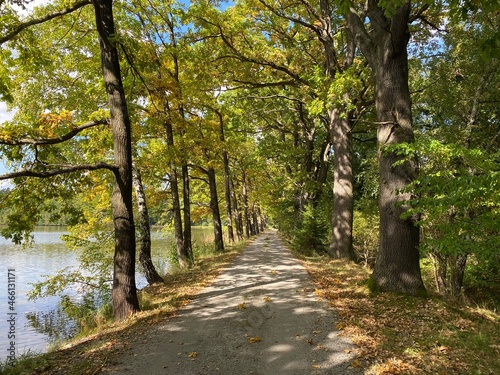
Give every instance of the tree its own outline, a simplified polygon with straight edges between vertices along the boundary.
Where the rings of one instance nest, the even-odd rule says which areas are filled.
[[[112,290],[113,314],[116,319],[123,319],[139,310],[135,281],[135,231],[133,219],[132,196],[132,167],[130,121],[122,83],[118,53],[116,46],[116,36],[112,6],[112,0],[97,0],[92,3],[95,13],[95,22],[99,39],[102,75],[106,90],[111,118],[110,122],[113,135],[114,159],[112,165],[105,163],[100,163],[93,165],[48,166],[38,160],[36,150],[39,145],[59,143],[72,138],[83,129],[68,132],[66,137],[58,138],[29,138],[27,142],[35,148],[35,163],[30,165],[28,169],[3,175],[1,179],[19,177],[39,177],[46,178],[77,171],[106,168],[112,171],[114,176],[114,185],[112,198],[113,220],[115,235],[115,247],[113,285]],[[0,38],[2,43],[10,40],[27,28],[75,11],[91,2],[83,2],[67,9],[46,14],[40,18],[15,25]],[[10,145],[17,145],[9,139],[5,144]]]
[[[464,17],[453,16],[453,7],[447,14],[450,19],[445,25],[438,24],[440,31],[437,35],[439,44],[432,49],[422,49],[413,62],[413,75],[412,84],[416,93],[415,117],[421,128],[414,148],[421,161],[421,177],[413,183],[418,195],[412,205],[421,218],[419,224],[422,229],[422,248],[433,262],[436,288],[439,293],[456,298],[462,294],[464,285],[486,289],[496,281],[491,276],[498,273],[496,244],[499,240],[498,215],[498,163],[494,161],[498,154],[499,141],[498,122],[498,100],[497,89],[500,77],[500,64],[490,43],[495,40],[499,16],[483,7]]]
[[[375,88],[375,105],[377,117],[377,139],[379,147],[378,157],[380,178],[379,185],[380,243],[372,279],[381,290],[417,294],[425,292],[420,272],[419,255],[419,229],[416,223],[416,218],[405,215],[409,210],[408,202],[411,198],[411,192],[402,192],[417,176],[417,168],[414,160],[406,160],[394,150],[394,146],[413,142],[414,138],[412,123],[411,101],[408,83],[408,65],[407,46],[409,39],[408,23],[410,19],[410,0],[393,9],[384,9],[378,0],[369,0],[367,12],[370,22],[370,30],[363,23],[364,17],[351,8],[347,16],[348,24],[361,51],[367,60],[373,72]]]
[[[139,218],[139,235],[140,247],[139,260],[143,269],[144,274],[148,283],[151,284],[164,282],[163,278],[158,274],[151,260],[151,246],[150,221],[142,179],[139,169],[135,168],[133,170],[133,184],[135,189]]]

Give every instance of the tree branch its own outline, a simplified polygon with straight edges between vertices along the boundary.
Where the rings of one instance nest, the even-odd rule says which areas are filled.
[[[54,138],[43,138],[37,139],[27,138],[23,138],[16,140],[7,140],[0,138],[0,144],[5,145],[15,146],[24,145],[32,145],[36,146],[43,145],[49,145],[61,143],[66,141],[72,138],[84,130],[98,125],[105,125],[109,124],[108,120],[103,119],[101,120],[88,122],[76,127],[69,132],[61,136]]]
[[[22,23],[18,25],[13,30],[9,32],[5,35],[0,37],[0,45],[14,38],[18,34],[25,29],[34,25],[40,24],[46,22],[50,20],[73,12],[74,11],[79,9],[84,6],[92,4],[90,0],[83,0],[76,3],[73,6],[62,9],[53,13],[48,14],[42,17],[30,20]]]
[[[105,163],[99,163],[95,164],[69,165],[52,165],[57,167],[57,169],[51,170],[23,170],[6,174],[0,175],[0,180],[4,180],[11,179],[19,177],[27,177],[46,178],[69,173],[80,171],[89,171],[103,169],[107,169],[113,172],[113,173],[117,173],[118,169],[116,166]]]

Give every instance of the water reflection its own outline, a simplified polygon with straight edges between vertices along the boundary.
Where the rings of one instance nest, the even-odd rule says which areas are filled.
[[[64,228],[50,227],[39,227],[34,233],[35,244],[31,247],[25,249],[10,242],[0,236],[0,362],[6,358],[10,341],[8,337],[9,326],[8,321],[7,277],[9,269],[15,269],[16,297],[15,303],[16,321],[16,349],[17,355],[27,352],[45,352],[48,344],[66,340],[75,336],[79,329],[79,322],[69,317],[63,306],[61,296],[46,297],[31,301],[27,299],[27,294],[32,288],[32,284],[44,280],[47,275],[53,275],[58,271],[66,267],[77,270],[79,263],[79,252],[68,250],[60,238],[65,233]],[[172,243],[172,237],[158,232],[152,232],[152,258],[160,274],[165,274],[169,271],[168,253]],[[84,302],[84,298],[76,293],[76,287],[63,292],[74,303]],[[147,285],[146,280],[137,266],[136,283],[139,289]],[[194,228],[193,237],[202,238],[212,230],[208,228]]]
[[[76,321],[68,317],[60,303],[56,309],[45,312],[44,311],[38,312],[29,312],[25,314],[29,324],[35,331],[47,337],[47,341],[51,343],[55,343],[64,341],[74,337],[79,332],[79,326]]]

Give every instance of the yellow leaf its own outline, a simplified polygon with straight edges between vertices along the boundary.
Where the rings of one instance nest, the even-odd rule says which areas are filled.
[[[266,296],[267,297],[265,297],[262,299],[266,302],[270,302],[272,299],[271,298]]]
[[[242,310],[247,308],[247,304],[246,302],[242,302],[244,303],[240,303],[238,306],[238,309]]]
[[[261,341],[261,338],[258,336],[254,337],[250,337],[248,340],[249,343],[256,343]]]
[[[354,368],[362,367],[361,364],[358,359],[356,359],[351,363],[351,367]]]
[[[193,359],[197,357],[198,356],[198,352],[194,351],[192,353],[191,351],[188,355],[188,357]]]
[[[316,364],[314,364],[313,363],[312,368],[317,368],[317,369],[321,368],[321,366]]]

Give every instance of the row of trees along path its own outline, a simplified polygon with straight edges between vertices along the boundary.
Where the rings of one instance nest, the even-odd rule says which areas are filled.
[[[117,2],[109,0],[54,1],[27,12],[25,0],[0,1],[2,64],[0,68],[0,98],[19,110],[13,121],[1,125],[0,149],[14,171],[0,175],[0,180],[13,180],[14,188],[4,199],[13,209],[1,234],[19,243],[28,238],[43,209],[67,213],[73,223],[95,225],[86,240],[104,229],[96,218],[107,217],[114,230],[112,302],[114,318],[123,319],[139,310],[135,279],[136,241],[133,201],[133,181],[141,186],[139,169],[162,217],[172,219],[176,242],[176,256],[181,267],[189,268],[194,261],[191,235],[192,209],[197,216],[212,215],[216,251],[224,251],[221,216],[225,216],[230,241],[236,241],[260,225],[266,216],[273,217],[283,230],[302,230],[306,211],[332,208],[330,256],[353,259],[354,157],[361,166],[369,164],[370,153],[378,155],[378,210],[380,217],[380,239],[372,279],[377,289],[418,295],[425,293],[419,262],[420,233],[418,212],[411,209],[415,196],[409,187],[425,189],[427,185],[418,183],[411,98],[409,82],[408,44],[417,24],[424,41],[432,40],[428,28],[438,29],[445,10],[453,27],[461,24],[464,15],[478,7],[470,2],[402,1],[369,1],[269,2],[262,0],[243,0],[229,7],[202,1],[185,4],[145,1]],[[135,188],[140,213],[141,261],[151,282],[161,280],[149,259],[145,188]],[[472,143],[479,111],[481,90],[495,74],[499,65],[495,59],[480,81],[465,131],[467,149]],[[490,38],[487,33],[497,14],[489,1],[478,1],[487,21],[478,20],[485,35],[483,46],[494,45],[498,32]],[[372,126],[358,132],[375,135],[372,148],[353,149],[354,127],[366,122]],[[469,249],[456,256],[454,290],[459,292]],[[479,201],[480,210],[461,209],[460,215],[472,218],[493,212],[496,203]],[[487,175],[471,164],[460,172],[474,177]],[[453,257],[436,255],[433,259],[440,264]],[[325,243],[310,236],[314,246],[321,250]],[[221,214],[218,204],[224,199],[226,210]],[[111,201],[111,212],[106,213],[106,198]],[[490,193],[496,182],[486,181]],[[220,199],[218,189],[224,185],[224,196]],[[359,190],[369,189],[365,180]],[[320,222],[313,211],[312,222]],[[457,202],[442,209],[441,215]],[[452,222],[457,212],[448,215]]]

